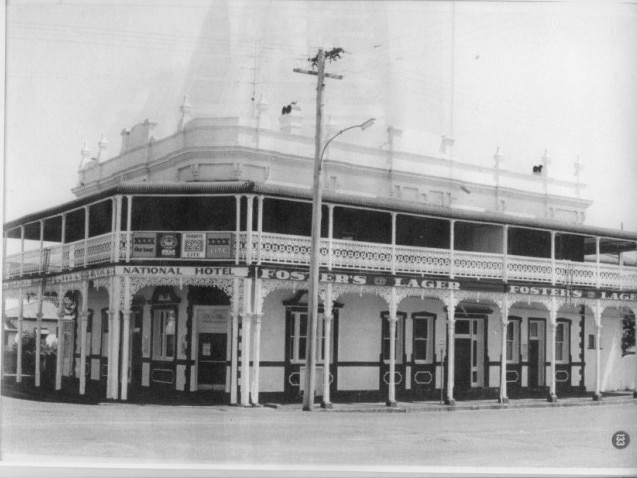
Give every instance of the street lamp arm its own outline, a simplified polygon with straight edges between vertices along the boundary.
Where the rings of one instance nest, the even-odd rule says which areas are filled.
[[[371,118],[363,123],[345,128],[339,131],[326,142],[322,149],[320,157],[320,162],[322,162],[324,154],[327,148],[332,141],[345,132],[356,128],[360,128],[364,130],[370,126],[375,122],[375,118]]]

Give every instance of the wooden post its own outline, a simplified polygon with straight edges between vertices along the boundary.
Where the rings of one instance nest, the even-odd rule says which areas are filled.
[[[396,273],[396,233],[397,213],[393,212],[391,214],[391,273],[394,274]]]
[[[551,375],[549,385],[550,383],[550,388],[548,400],[550,402],[557,402],[556,387],[556,340],[557,318],[557,303],[555,297],[551,297],[550,320],[550,338],[551,360],[550,373]]]
[[[82,309],[80,315],[81,322],[80,327],[81,338],[80,345],[80,364],[79,391],[80,395],[84,395],[86,388],[86,369],[87,347],[87,332],[88,310],[88,300],[89,284],[88,280],[83,280],[82,299]]]
[[[238,330],[239,310],[240,284],[240,279],[236,276],[233,281],[232,314],[232,330],[231,365],[231,378],[230,401],[231,404],[237,404],[238,368]]]
[[[447,396],[445,402],[448,405],[455,406],[455,401],[453,393],[454,391],[455,355],[455,306],[456,304],[453,291],[452,289],[449,293],[449,297],[446,302],[447,308],[447,324],[448,328],[447,333],[447,358],[448,362],[447,373]]]
[[[397,305],[396,291],[395,287],[392,287],[389,308],[389,315],[387,320],[389,321],[390,345],[389,377],[388,392],[388,398],[386,405],[390,407],[396,407],[397,405],[395,393],[395,385],[396,343],[396,331],[398,318],[397,315]]]
[[[246,264],[252,264],[253,258],[253,232],[252,228],[253,222],[253,209],[254,195],[247,195],[247,206],[246,229]]]
[[[324,350],[323,392],[323,399],[321,405],[324,408],[332,408],[330,389],[331,379],[330,373],[331,357],[331,329],[333,318],[332,283],[328,283],[326,287],[326,296],[324,306],[324,335],[325,339]]]
[[[56,369],[55,386],[55,390],[60,390],[62,386],[62,378],[63,358],[65,346],[64,333],[64,290],[61,284],[59,288],[58,321],[57,342]]]
[[[254,304],[253,309],[255,311],[254,316],[255,321],[253,335],[253,364],[252,373],[251,396],[251,402],[253,406],[259,406],[259,391],[260,369],[260,350],[261,328],[263,314],[262,311],[262,304],[261,279],[255,278],[253,282],[254,287],[253,300]]]
[[[595,391],[593,397],[593,401],[601,401],[602,397],[601,390],[601,342],[602,320],[602,312],[601,301],[597,298],[594,311],[595,315],[596,341],[595,354],[596,358],[595,369]]]
[[[124,298],[123,323],[121,336],[122,338],[122,344],[121,379],[121,389],[120,394],[121,400],[127,400],[128,385],[129,381],[130,341],[131,328],[130,327],[131,310],[130,283],[130,277],[126,276],[124,279]]]
[[[313,410],[316,372],[316,341],[318,325],[318,301],[321,219],[322,180],[321,167],[321,137],[322,115],[322,94],[323,90],[325,58],[323,49],[319,49],[317,57],[318,74],[317,79],[316,112],[315,137],[315,157],[313,179],[313,199],[311,237],[312,244],[308,293],[308,309],[310,321],[308,331],[306,357],[306,369],[303,402],[303,410],[308,411]]]
[[[508,316],[508,301],[506,293],[503,301],[501,322],[502,326],[501,353],[501,363],[500,386],[500,391],[499,402],[504,404],[508,403],[506,374],[507,362],[506,358],[507,346]]]
[[[18,338],[17,347],[17,353],[16,376],[16,382],[21,383],[22,379],[22,369],[23,341],[23,330],[24,308],[24,298],[22,288],[19,291],[19,306],[18,319],[17,334]],[[4,308],[3,311],[4,314]]]

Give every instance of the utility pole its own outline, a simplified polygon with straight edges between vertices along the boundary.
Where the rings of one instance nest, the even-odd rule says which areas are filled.
[[[293,69],[294,72],[317,75],[316,117],[315,134],[315,159],[313,185],[312,229],[311,227],[312,241],[309,284],[308,291],[308,308],[310,323],[308,329],[308,337],[306,351],[306,368],[303,401],[303,411],[309,411],[313,409],[315,387],[318,320],[319,258],[321,227],[321,196],[322,192],[321,177],[321,155],[322,95],[325,77],[342,79],[342,75],[335,75],[325,74],[325,52],[321,47],[316,57],[310,60],[317,66],[317,71],[309,70]],[[330,59],[336,58],[335,49],[330,52]]]

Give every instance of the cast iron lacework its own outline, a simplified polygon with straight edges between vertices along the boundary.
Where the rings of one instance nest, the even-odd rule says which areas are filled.
[[[502,255],[483,254],[454,251],[454,262],[455,274],[459,276],[489,278],[502,278],[503,259]]]
[[[130,307],[130,302],[137,292],[147,286],[172,286],[181,287],[185,285],[211,287],[216,287],[224,291],[229,298],[232,305],[234,300],[238,300],[240,297],[233,297],[233,278],[183,277],[160,277],[130,276],[130,298],[128,304],[124,303],[125,287],[123,280],[121,288],[121,305],[123,310],[128,310]]]
[[[524,258],[517,256],[508,256],[507,261],[507,275],[508,279],[525,280],[543,282],[551,282],[552,278],[552,269],[549,259],[541,258]]]
[[[449,271],[450,263],[450,252],[441,250],[420,248],[405,246],[395,246],[395,270],[398,272],[409,272],[425,274],[437,274],[444,275]]]
[[[347,241],[332,239],[332,266],[339,268],[369,270],[381,270],[386,271],[391,270],[391,246],[386,244],[375,244],[371,243]]]

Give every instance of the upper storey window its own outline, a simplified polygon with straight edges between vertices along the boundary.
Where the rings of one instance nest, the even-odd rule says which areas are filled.
[[[600,241],[600,262],[606,264],[613,264],[617,265],[622,264],[635,264],[637,260],[637,244],[633,241],[615,239],[601,238]]]
[[[85,210],[83,208],[66,213],[64,233],[64,242],[67,243],[78,241],[84,239],[85,219]]]
[[[333,215],[333,238],[346,240],[390,244],[392,227],[390,214],[386,212],[375,211],[371,210],[342,207],[335,207]]]
[[[578,262],[591,262],[596,260],[596,246],[594,237],[563,233],[557,233],[555,236],[555,258],[559,260],[566,260]]]
[[[437,248],[444,249],[449,249],[450,245],[450,222],[449,220],[398,214],[396,221],[396,244],[408,246]]]
[[[91,237],[98,236],[110,232],[112,227],[112,200],[105,200],[89,206],[89,231],[88,236]]]
[[[503,253],[503,227],[497,225],[457,221],[454,230],[454,249],[461,251],[492,253]]]
[[[132,230],[140,231],[236,231],[236,200],[234,196],[138,196],[132,200]]]
[[[312,209],[312,204],[308,202],[294,201],[270,198],[265,198],[263,204],[263,232],[274,233],[303,236],[311,236]],[[324,207],[323,212],[323,219],[325,222],[326,216],[326,212]]]
[[[512,255],[542,258],[551,258],[551,235],[549,231],[517,227],[510,227],[508,230],[508,236],[507,240],[508,254]]]

